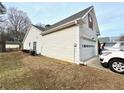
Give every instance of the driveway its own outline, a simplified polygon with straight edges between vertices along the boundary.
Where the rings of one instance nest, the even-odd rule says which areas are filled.
[[[94,58],[89,59],[91,60],[86,61],[87,65],[87,66],[95,68],[106,71],[113,72],[111,71],[107,68],[104,68],[100,63],[100,61],[98,57],[94,57]]]

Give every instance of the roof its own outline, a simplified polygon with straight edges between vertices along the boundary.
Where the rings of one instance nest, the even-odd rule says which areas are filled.
[[[6,41],[6,44],[20,44],[20,42],[16,41]]]
[[[6,13],[6,9],[0,1],[0,14],[2,14]]]
[[[87,16],[87,15],[90,11],[94,9],[93,6],[91,6],[87,8],[69,17],[58,22],[54,24],[49,27],[45,28],[45,31],[40,34],[45,35],[58,31],[60,31],[60,29],[62,29],[76,25],[80,22],[77,21],[84,19],[82,18],[86,18],[84,17]],[[99,29],[98,26],[97,26],[97,32],[96,30],[97,35],[100,35]],[[97,20],[96,21],[96,26],[97,24],[98,25]]]
[[[38,26],[32,24],[32,25],[41,31],[45,31],[45,28]]]
[[[100,43],[113,42],[119,41],[120,37],[121,36],[116,36],[112,37],[100,37],[98,38]]]
[[[108,41],[110,41],[109,37],[102,37],[98,39],[100,43],[110,42]]]
[[[22,42],[23,43],[27,36],[32,26],[36,28],[40,31],[43,32],[41,31],[45,31],[45,28],[31,24],[30,28],[27,30]]]
[[[69,17],[54,24],[47,28],[45,29],[48,30],[49,30],[56,27],[66,23],[74,20],[82,17],[94,6],[91,6],[87,8]]]

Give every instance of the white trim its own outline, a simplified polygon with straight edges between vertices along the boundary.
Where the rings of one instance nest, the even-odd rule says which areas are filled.
[[[94,7],[92,7],[84,14],[86,15],[83,15],[81,19],[84,19],[93,8],[94,10]]]
[[[65,24],[58,26],[49,30],[45,30],[47,31],[40,33],[43,35],[45,35],[51,33],[55,31],[69,26],[77,24],[74,22],[76,21],[73,21],[69,22]]]
[[[78,63],[76,62],[74,63],[80,64],[80,33],[79,26],[78,24],[77,35],[77,56],[78,60],[77,58]]]

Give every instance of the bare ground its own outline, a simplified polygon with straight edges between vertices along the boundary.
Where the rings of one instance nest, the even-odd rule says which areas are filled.
[[[89,66],[78,65],[62,61],[46,57],[42,56],[31,56],[27,54],[25,54],[21,52],[16,52],[18,53],[9,53],[0,55],[0,63],[4,65],[7,65],[2,63],[4,62],[2,61],[8,62],[10,64],[7,60],[9,58],[14,61],[9,61],[17,65],[14,65],[14,69],[12,65],[8,66],[7,68],[11,68],[7,71],[5,70],[1,70],[0,76],[1,74],[0,81],[0,88],[3,89],[86,89],[111,89],[124,89],[124,75],[103,71],[95,68],[87,67]],[[16,68],[16,66],[18,67],[20,68]],[[16,64],[17,62],[18,64],[18,65]],[[7,72],[6,74],[4,73]],[[15,60],[16,58],[16,62]]]

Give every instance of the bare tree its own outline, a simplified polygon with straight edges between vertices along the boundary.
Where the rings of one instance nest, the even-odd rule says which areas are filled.
[[[0,16],[0,24],[6,21],[7,20],[3,17],[5,16]]]
[[[0,16],[0,43],[2,52],[5,52],[6,51],[5,47],[6,37],[6,32],[5,32],[7,25],[6,27],[7,23],[8,23],[6,18],[4,17],[6,16]]]
[[[5,40],[6,42],[5,30],[4,26],[1,25],[0,28],[0,43],[2,52],[5,52]]]
[[[10,26],[9,30],[11,30],[11,31],[16,39],[16,40],[20,42],[20,45],[22,41],[27,30],[30,28],[31,22],[26,13],[20,10],[18,10],[15,8],[9,8],[8,15],[8,21],[10,22]]]
[[[35,25],[43,28],[45,28],[45,25],[41,23],[38,23]]]

